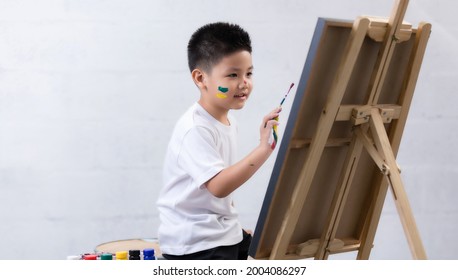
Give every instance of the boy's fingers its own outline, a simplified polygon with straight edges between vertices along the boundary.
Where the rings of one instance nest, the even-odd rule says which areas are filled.
[[[275,119],[279,117],[279,113],[273,112],[268,115],[264,117],[264,122],[268,122],[267,121]]]
[[[282,107],[277,107],[268,114],[270,115],[276,115],[278,116],[282,110]]]
[[[277,107],[266,116],[265,116],[263,120],[264,124],[264,128],[268,127],[267,126],[267,123],[272,120],[278,121],[278,118],[280,113],[282,109],[282,107]]]
[[[264,128],[273,128],[274,126],[278,126],[279,124],[279,122],[277,120],[273,119],[266,121],[264,125]]]

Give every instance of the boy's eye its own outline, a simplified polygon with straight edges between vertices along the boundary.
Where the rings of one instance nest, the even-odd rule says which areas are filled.
[[[233,78],[237,77],[237,74],[235,73],[231,73],[233,74],[229,74],[228,77],[233,77]]]
[[[250,77],[254,74],[252,72],[248,72],[247,75],[249,77]]]

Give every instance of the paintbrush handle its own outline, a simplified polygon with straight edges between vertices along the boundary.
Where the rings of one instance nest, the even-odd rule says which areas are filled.
[[[278,140],[278,138],[277,125],[274,125],[273,128],[272,132],[273,134],[273,141],[271,147],[273,149],[274,149]],[[280,119],[277,117],[276,117],[273,119],[277,121]]]
[[[274,125],[273,128],[273,141],[271,147],[273,149],[274,149],[278,140],[278,138],[277,125]],[[292,83],[289,88],[287,92],[284,97],[280,103],[280,108],[284,102],[290,91],[294,85],[294,83]],[[276,120],[278,123],[279,118],[278,116],[273,119]]]

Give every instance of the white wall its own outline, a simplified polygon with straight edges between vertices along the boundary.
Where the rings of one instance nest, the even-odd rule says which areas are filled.
[[[159,222],[155,202],[161,183],[162,158],[174,123],[181,113],[199,96],[187,73],[186,44],[192,32],[205,23],[216,21],[237,22],[251,33],[254,48],[255,88],[251,99],[243,111],[235,112],[240,124],[240,157],[252,149],[258,141],[258,127],[263,115],[276,105],[291,82],[298,82],[307,53],[317,17],[353,19],[362,14],[389,16],[394,1],[338,0],[308,1],[240,0],[226,1],[204,0],[184,1],[150,0],[0,0],[0,259],[63,259],[67,256],[91,251],[100,243],[121,239],[154,237]],[[406,17],[415,27],[421,20],[432,22],[433,30],[398,158],[411,204],[429,259],[458,259],[458,243],[454,238],[458,229],[458,190],[453,182],[458,173],[458,152],[456,148],[458,116],[454,102],[458,102],[457,90],[458,30],[453,17],[458,5],[456,1],[411,0]],[[410,253],[390,194],[381,219],[371,259],[411,259]],[[242,223],[247,228],[254,229],[275,158],[275,154],[257,175],[236,193]],[[287,102],[283,116],[287,116],[291,102]]]

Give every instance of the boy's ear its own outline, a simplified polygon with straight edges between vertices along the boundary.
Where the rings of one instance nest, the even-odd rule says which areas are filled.
[[[197,68],[191,72],[191,74],[192,78],[195,84],[201,89],[205,89],[206,87],[205,72]]]

